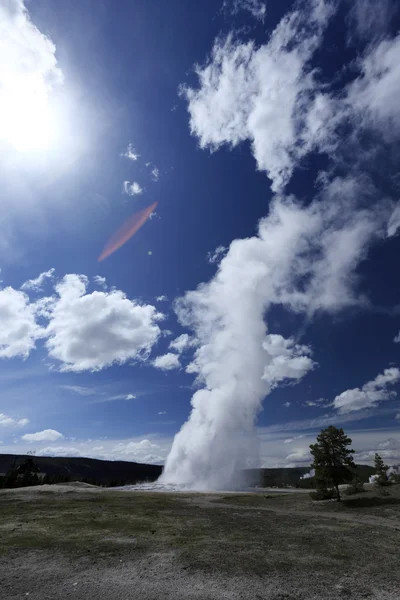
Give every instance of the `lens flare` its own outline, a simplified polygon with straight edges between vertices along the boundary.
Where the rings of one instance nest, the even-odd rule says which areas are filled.
[[[155,209],[158,203],[154,202],[153,204],[139,211],[132,215],[108,241],[98,259],[99,262],[108,257],[123,245],[142,227],[148,218]]]

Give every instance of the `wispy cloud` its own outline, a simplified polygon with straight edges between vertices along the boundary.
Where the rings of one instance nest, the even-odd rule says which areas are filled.
[[[143,194],[143,189],[138,182],[135,181],[131,183],[128,181],[124,181],[123,185],[123,189],[124,193],[130,196],[134,196]]]
[[[76,394],[82,396],[90,396],[98,394],[97,390],[93,388],[76,385],[61,385],[60,388]]]
[[[211,264],[217,263],[221,260],[228,250],[228,248],[222,245],[219,245],[214,251],[210,252],[207,253],[207,261]]]
[[[132,143],[129,143],[127,148],[125,152],[120,155],[132,161],[137,161],[140,156],[136,151]]]
[[[38,292],[42,290],[45,282],[54,278],[55,269],[51,267],[51,269],[47,271],[40,274],[37,278],[28,280],[23,284],[21,285],[21,289],[25,291],[31,291]]]

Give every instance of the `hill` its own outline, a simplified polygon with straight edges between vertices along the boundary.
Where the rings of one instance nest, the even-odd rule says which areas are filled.
[[[136,483],[146,481],[155,481],[161,473],[162,467],[158,465],[154,465],[123,461],[110,461],[87,458],[38,457],[34,456],[6,454],[0,454],[0,474],[6,474],[10,469],[17,468],[27,459],[33,459],[41,474],[45,474],[49,481],[54,482],[79,480],[97,485],[114,486]]]

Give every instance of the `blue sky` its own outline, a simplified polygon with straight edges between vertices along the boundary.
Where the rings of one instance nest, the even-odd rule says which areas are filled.
[[[314,0],[308,3],[237,0],[195,2],[130,0],[65,2],[8,0],[0,3],[0,144],[1,196],[0,383],[0,439],[2,452],[70,455],[164,463],[179,429],[167,464],[170,477],[187,483],[214,468],[216,474],[237,465],[291,466],[309,464],[308,445],[324,425],[340,424],[351,434],[359,461],[370,462],[378,449],[390,464],[400,461],[399,345],[400,313],[398,276],[399,228],[400,55],[399,14],[395,2]],[[97,260],[107,241],[133,213],[155,202],[159,205],[143,227],[121,248],[101,263]],[[258,435],[258,451],[254,439],[254,424]]]

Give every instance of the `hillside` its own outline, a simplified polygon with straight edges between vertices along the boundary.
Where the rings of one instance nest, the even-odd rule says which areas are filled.
[[[5,474],[11,469],[17,467],[28,458],[33,458],[41,473],[52,479],[66,480],[83,480],[94,484],[110,486],[133,484],[144,481],[155,481],[162,472],[162,466],[122,461],[109,461],[87,458],[35,457],[24,455],[0,454],[0,474]]]

